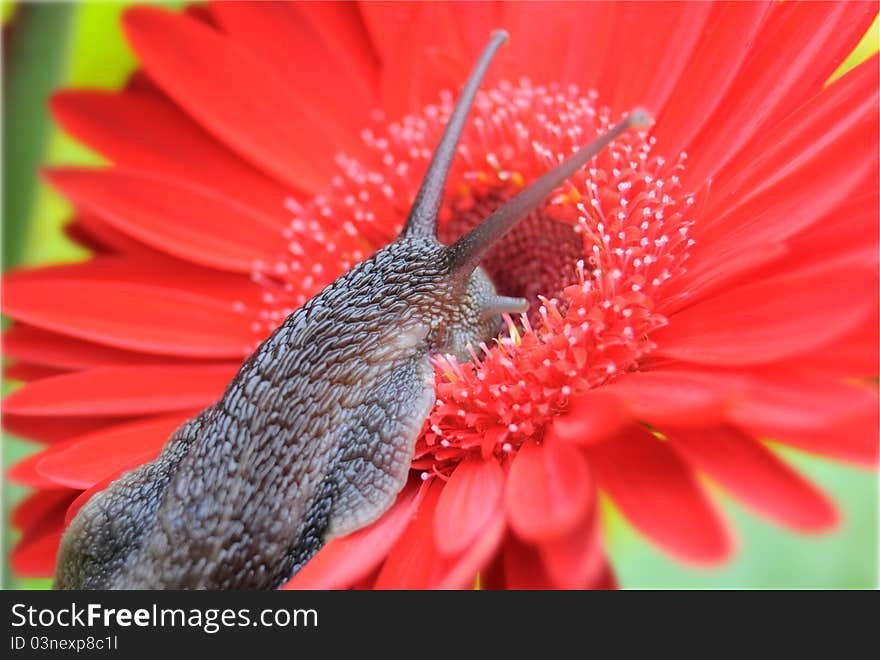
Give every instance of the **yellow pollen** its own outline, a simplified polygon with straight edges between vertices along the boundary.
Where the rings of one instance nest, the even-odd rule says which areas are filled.
[[[505,320],[507,325],[510,338],[516,346],[520,346],[522,339],[520,333],[517,327],[513,321],[509,316],[505,316]]]
[[[441,365],[443,378],[444,377],[448,382],[452,383],[456,382],[458,379],[457,375],[451,370],[444,367],[449,363],[444,361],[439,363]]]

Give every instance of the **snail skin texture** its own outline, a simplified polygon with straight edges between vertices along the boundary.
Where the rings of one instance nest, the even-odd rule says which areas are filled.
[[[397,240],[347,272],[289,316],[245,362],[220,399],[176,430],[156,459],[119,477],[80,508],[63,536],[57,560],[55,586],[60,589],[273,589],[287,581],[331,538],[343,536],[374,522],[390,507],[406,481],[416,439],[435,401],[432,355],[447,353],[468,360],[467,348],[492,339],[500,331],[500,314],[527,311],[527,300],[500,296],[478,262],[491,246],[626,128],[647,125],[647,115],[638,110],[532,184],[452,245],[445,246],[436,239],[436,222],[449,169],[475,94],[495,52],[508,36],[496,31],[464,87],[435,152],[404,229]]]

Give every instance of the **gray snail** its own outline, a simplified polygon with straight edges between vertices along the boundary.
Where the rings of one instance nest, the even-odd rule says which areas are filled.
[[[501,328],[501,314],[527,311],[527,300],[500,296],[478,262],[496,242],[611,141],[630,127],[644,127],[651,121],[640,109],[533,183],[450,246],[442,245],[436,237],[436,225],[448,172],[475,95],[494,54],[508,36],[499,30],[492,38],[463,89],[442,135],[402,232],[396,240],[337,279],[292,314],[247,359],[220,399],[176,430],[155,460],[122,475],[80,508],[61,540],[54,587],[64,589],[273,589],[287,581],[331,538],[347,535],[377,520],[391,505],[407,479],[417,437],[435,401],[432,355],[447,353],[468,360],[467,348],[496,337]]]

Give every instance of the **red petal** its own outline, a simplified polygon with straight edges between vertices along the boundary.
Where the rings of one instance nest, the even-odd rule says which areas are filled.
[[[718,562],[728,557],[732,550],[731,543],[721,519],[692,472],[668,445],[640,427],[633,427],[630,431],[616,439],[588,448],[589,465],[594,468],[600,487],[606,490],[625,516],[641,531],[662,549],[683,560],[697,563]]]
[[[358,9],[371,40],[372,46],[384,65],[395,56],[401,33],[406,30],[418,8],[418,3],[412,3],[389,1],[375,1],[377,2],[358,3]]]
[[[379,73],[379,61],[361,14],[361,6],[355,3],[320,2],[298,3],[296,9],[315,32],[319,33],[324,43],[333,50],[336,56],[352,77],[361,77],[374,85]]]
[[[858,328],[830,344],[825,345],[812,353],[801,356],[798,365],[786,364],[788,366],[798,366],[802,364],[809,364],[818,371],[833,376],[856,377],[867,378],[877,374],[877,366],[880,362],[880,323],[875,315],[874,318],[862,324]]]
[[[865,33],[876,14],[876,7],[869,3],[792,3],[774,3],[769,17],[749,51],[748,58],[725,96],[721,98],[715,113],[705,117],[703,129],[687,149],[691,157],[683,177],[688,182],[701,182],[716,172],[759,131],[782,120],[793,110],[820,91],[829,77]]]
[[[773,361],[801,353],[831,341],[857,325],[876,303],[876,283],[869,273],[857,269],[815,268],[764,280],[738,287],[692,306],[670,318],[670,325],[651,335],[658,345],[657,353],[696,363],[723,365],[747,365]]]
[[[534,546],[527,545],[510,534],[504,543],[502,551],[502,558],[505,588],[513,590],[545,590],[554,588],[554,583],[545,570],[544,565],[539,554]]]
[[[36,467],[39,462],[44,456],[44,452],[39,452],[21,460],[16,463],[7,471],[6,475],[10,482],[19,484],[37,489],[58,489],[60,486],[53,480],[37,471]]]
[[[695,226],[692,235],[696,241],[688,271],[682,282],[690,284],[690,300],[697,299],[737,273],[730,265],[741,255],[782,243],[827,217],[837,226],[849,221],[847,209],[857,192],[875,185],[878,167],[876,136],[880,128],[877,115],[876,62],[874,57],[873,68],[866,63],[801,108],[778,127],[754,142],[732,166],[733,176],[720,176],[713,186],[711,200],[702,220]],[[808,264],[825,258],[824,250],[809,254]],[[823,185],[814,184],[821,178]]]
[[[625,374],[602,389],[620,397],[632,417],[658,425],[671,425],[679,427],[701,426],[721,417],[727,402],[738,386],[736,377],[732,375],[727,382],[717,376],[695,371],[667,371],[658,370]]]
[[[484,529],[487,523],[497,509],[503,489],[504,477],[502,470],[494,458],[486,460],[477,457],[466,459],[456,468],[443,490],[438,502],[434,523],[435,541],[439,550],[447,554],[458,554],[465,550]]]
[[[803,370],[784,372],[758,372],[746,382],[746,386],[730,410],[729,418],[737,423],[757,427],[765,427],[777,429],[794,429],[831,428],[844,419],[859,416],[878,407],[878,395],[873,386],[863,386],[830,380],[825,374]]]
[[[755,429],[747,429],[755,435],[767,432],[768,436],[795,447],[824,456],[855,463],[870,469],[875,469],[880,458],[880,446],[878,446],[877,432],[880,427],[880,413],[876,409],[858,417],[843,420],[834,429],[807,429],[799,431],[766,431]]]
[[[177,414],[144,421],[126,423],[72,440],[48,449],[41,454],[37,469],[57,484],[74,488],[86,489],[110,475],[134,464],[144,463],[155,458],[170,436],[183,422],[192,417],[194,413],[190,412],[185,414]]]
[[[761,278],[747,276],[777,264],[787,253],[785,243],[773,243],[749,249],[737,249],[734,243],[730,243],[726,246],[731,248],[722,260],[703,259],[703,267],[696,267],[697,273],[688,270],[669,282],[663,296],[657,302],[659,312],[671,316],[687,306],[693,304],[736,285]]]
[[[615,590],[619,588],[619,586],[613,569],[610,563],[605,559],[603,568],[597,576],[594,582],[590,587],[591,589],[600,590]]]
[[[59,524],[41,532],[26,536],[19,540],[13,549],[10,556],[10,564],[14,572],[21,577],[43,578],[52,576],[55,568],[55,561],[63,530],[58,520]]]
[[[616,7],[605,3],[583,3],[511,2],[499,3],[502,16],[483,34],[482,38],[497,26],[502,26],[511,33],[511,39],[499,55],[499,64],[506,65],[502,74],[510,80],[524,75],[536,83],[543,84],[553,81],[572,82],[595,88],[605,66],[604,55],[618,30]],[[491,5],[487,3],[465,3],[470,6]],[[610,91],[602,98],[607,102]]]
[[[424,482],[411,483],[401,493],[392,507],[375,523],[346,537],[332,540],[289,581],[281,589],[337,589],[352,586],[379,566],[412,519],[426,491]]]
[[[797,531],[806,532],[822,531],[834,526],[837,520],[836,508],[820,491],[789,467],[758,441],[730,428],[717,427],[703,430],[678,430],[669,433],[670,442],[697,468],[704,471],[747,505],[776,521]]]
[[[713,187],[714,206],[706,207],[712,227],[722,219],[717,216],[724,210],[730,211],[774,188],[797,193],[812,194],[814,199],[821,199],[823,194],[848,183],[842,172],[849,172],[853,179],[853,167],[878,159],[876,149],[869,148],[877,130],[877,94],[878,58],[876,56],[859,66],[795,111],[782,123],[758,137],[715,180]],[[762,230],[761,222],[752,220],[744,234]],[[822,173],[828,186],[814,186],[817,171]],[[838,199],[847,199],[847,192],[839,192]]]
[[[428,103],[436,103],[441,89],[457,89],[468,74],[470,67],[484,47],[491,31],[500,27],[510,28],[509,21],[501,16],[504,7],[489,3],[429,3],[372,2],[359,4],[359,10],[382,64],[380,86],[384,108],[390,117],[397,118],[407,113],[418,112]],[[504,49],[487,73],[487,85],[501,75],[506,62],[516,56]],[[514,36],[512,44],[522,42]],[[532,30],[540,27],[533,21]]]
[[[880,255],[880,191],[876,190],[877,170],[863,178],[863,182],[852,198],[787,242],[787,254],[777,267],[781,270],[786,269],[793,270],[817,263],[824,265],[831,263],[840,266],[862,266],[877,274]],[[861,193],[862,189],[874,186],[874,189]]]
[[[656,114],[663,108],[668,97],[692,56],[712,9],[710,3],[622,3],[614,8],[621,29],[612,33],[609,50],[604,55],[604,74],[597,87],[601,98],[617,111],[624,112],[637,105],[643,105]],[[621,34],[639,35],[631,39],[620,39]]]
[[[200,5],[189,5],[184,8],[183,13],[207,25],[214,27],[218,27],[213,14],[208,6]]]
[[[600,538],[597,510],[594,505],[571,532],[563,537],[540,543],[538,549],[546,572],[557,589],[582,589],[591,586],[597,579],[606,566]]]
[[[243,47],[195,20],[157,8],[136,8],[126,12],[124,19],[125,31],[144,68],[159,85],[196,120],[247,159],[291,185],[307,190],[316,190],[329,180],[333,172],[333,156],[337,150],[353,146],[348,137],[333,133],[316,110],[307,103],[308,95],[297,94],[284,80]]]
[[[549,560],[557,563],[556,570],[563,571],[568,566],[581,576],[574,580],[571,574],[560,574],[553,577],[547,571],[548,552],[526,544],[511,535],[504,542],[500,559],[494,567],[496,573],[487,577],[499,588],[520,590],[531,589],[617,589],[617,584],[612,570],[597,544],[591,547],[586,558],[576,552],[584,548],[581,544],[572,549],[564,549],[561,544],[557,549],[572,560],[570,564],[560,555]]]
[[[407,588],[428,588],[437,558],[439,554],[434,543],[433,523],[434,513],[443,486],[433,479],[429,484],[423,500],[409,524],[393,546],[376,580],[375,588],[379,589],[390,588],[394,589]]]
[[[163,354],[220,358],[240,358],[249,353],[254,338],[251,328],[251,318],[232,302],[209,298],[185,289],[191,282],[184,280],[179,282],[180,289],[156,284],[94,279],[88,276],[78,279],[72,275],[54,278],[43,272],[20,277],[6,277],[4,289],[4,310],[9,316],[32,325],[80,338],[121,348]],[[136,274],[137,264],[132,263],[130,267]]]
[[[712,13],[700,42],[692,54],[673,91],[658,118],[652,133],[657,139],[658,153],[678,153],[700,129],[704,120],[717,108],[725,93],[730,87],[753,46],[755,37],[763,26],[770,3],[758,2],[713,3]]]
[[[12,525],[21,530],[25,530],[34,526],[41,519],[51,514],[53,510],[60,506],[67,507],[78,492],[68,489],[53,489],[49,490],[40,490],[31,494],[14,507],[11,517]]]
[[[119,423],[120,419],[116,417],[100,417],[96,416],[82,417],[63,417],[21,416],[5,414],[2,419],[4,429],[20,437],[39,442],[48,443],[55,443],[98,430]]]
[[[108,366],[124,366],[165,364],[169,360],[165,357],[121,350],[68,337],[23,324],[17,323],[3,334],[2,342],[4,353],[8,356],[29,362],[67,370],[77,370]],[[185,362],[182,358],[176,358],[175,362]]]
[[[504,530],[504,520],[500,506],[475,542],[465,551],[458,555],[447,555],[440,552],[434,541],[434,518],[437,505],[443,486],[435,481],[431,485],[415,517],[392,549],[376,580],[375,589],[443,588],[450,589],[467,587],[472,585],[479,570],[488,563],[501,540]]]
[[[511,31],[506,18],[502,18],[502,12],[510,8],[510,3],[491,3],[473,2],[473,3],[456,3],[454,14],[457,30],[463,46],[463,55],[467,58],[463,63],[466,67],[477,59],[492,32],[502,26]],[[520,40],[512,38],[504,48],[510,48]],[[508,63],[515,62],[515,54],[511,53],[507,59]],[[533,27],[537,27],[536,23],[532,23]],[[549,18],[549,13],[545,15]]]
[[[149,172],[160,172],[170,177],[199,183],[218,190],[233,191],[237,199],[258,209],[279,224],[286,224],[288,215],[283,206],[288,190],[233,154],[173,104],[154,91],[128,90],[120,93],[86,90],[57,92],[50,100],[51,111],[64,129],[119,166]]]
[[[156,249],[203,266],[248,274],[253,272],[257,262],[274,263],[278,258],[283,241],[278,224],[216,191],[178,180],[127,172],[118,169],[100,170],[70,168],[53,170],[47,175],[50,182],[79,206],[98,216],[120,231]]]
[[[502,4],[503,16],[501,24],[511,32],[510,60],[515,66],[505,72],[510,79],[524,74],[537,83],[574,82],[585,88],[597,88],[602,99],[616,111],[625,111],[636,105],[644,105],[654,112],[663,107],[702,33],[712,7],[706,3],[567,3],[516,2]],[[620,34],[639,34],[641,38],[634,40],[618,39]],[[654,66],[646,67],[644,62],[653,62]],[[675,43],[677,48],[668,48],[669,43]]]
[[[230,365],[110,367],[90,370],[43,379],[19,389],[3,401],[3,412],[21,415],[44,416],[143,415],[203,407],[218,399],[239,368],[237,364]]]
[[[144,247],[144,252],[136,255],[128,254],[124,256],[102,255],[80,263],[36,268],[24,268],[9,272],[5,276],[5,281],[53,283],[57,280],[116,281],[127,283],[172,288],[183,287],[192,294],[231,304],[235,303],[256,309],[263,308],[262,295],[265,291],[264,286],[253,282],[251,278],[236,274],[220,272],[187,263]]]
[[[50,577],[54,571],[56,554],[63,530],[64,515],[68,505],[76,494],[72,491],[67,491],[66,497],[55,502],[52,508],[44,512],[43,516],[31,526],[27,530],[13,550],[10,557],[10,563],[14,571],[21,576],[32,577]]]
[[[3,368],[3,378],[20,381],[25,383],[57,376],[66,372],[62,370],[42,365],[36,365],[24,362],[17,362]]]
[[[64,233],[75,242],[89,250],[102,255],[122,254],[127,256],[134,255],[141,258],[167,257],[166,255],[156,251],[139,241],[117,230],[96,216],[86,212],[80,207],[75,218],[64,227]]]
[[[512,463],[506,487],[505,500],[508,519],[513,530],[523,539],[539,541],[557,537],[570,531],[585,514],[592,502],[594,489],[588,468],[579,448],[549,436],[541,446],[531,441],[522,445]]]
[[[308,7],[292,3],[260,2],[220,2],[212,5],[212,11],[225,32],[260,58],[264,66],[273,68],[292,90],[308,90],[308,100],[335,132],[342,132],[352,140],[357,140],[356,130],[367,124],[378,103],[374,84],[378,73],[378,66],[357,18],[357,7],[346,3],[328,3],[313,24],[309,21]],[[335,43],[348,36],[342,45]]]
[[[135,246],[135,252],[142,247],[135,241],[122,236],[117,231],[107,228],[112,237],[120,237],[126,245],[117,249],[112,240],[106,240],[98,234],[92,232],[79,217],[74,217],[62,229],[64,235],[74,243],[94,253],[102,254],[116,252],[125,253],[128,245]],[[101,226],[102,223],[95,223]]]
[[[876,461],[878,450],[877,434],[878,396],[874,388],[833,381],[824,373],[813,373],[799,370],[791,372],[766,373],[748,381],[748,386],[730,410],[728,416],[731,421],[754,435],[770,438],[839,458],[870,464]]]
[[[457,63],[464,60],[464,45],[457,34],[455,8],[444,3],[419,3],[405,27],[395,38],[393,56],[383,61],[381,86],[382,104],[389,117],[396,119],[410,113],[420,112],[425,104],[436,102],[441,89],[457,88],[461,83],[460,73],[437,65],[438,55]]]
[[[555,418],[546,433],[564,441],[582,444],[591,444],[605,439],[617,431],[626,419],[620,399],[603,391],[590,391],[571,398],[566,415]]]
[[[498,506],[473,544],[464,552],[456,557],[454,561],[445,567],[438,578],[432,583],[432,587],[440,589],[453,589],[472,588],[476,580],[477,575],[487,566],[496,554],[506,529],[506,523],[502,508]]]

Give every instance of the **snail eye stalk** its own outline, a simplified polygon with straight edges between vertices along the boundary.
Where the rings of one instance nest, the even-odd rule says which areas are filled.
[[[412,207],[402,234],[406,236],[418,236],[436,238],[437,216],[442,202],[446,181],[462,131],[479,87],[496,51],[508,38],[508,34],[502,30],[494,32],[490,42],[481,56],[464,87],[435,150]]]

